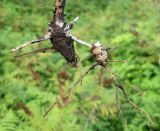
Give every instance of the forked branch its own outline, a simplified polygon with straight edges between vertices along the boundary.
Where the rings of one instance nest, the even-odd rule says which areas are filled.
[[[127,100],[134,108],[138,110],[142,113],[143,113],[145,117],[149,120],[152,125],[153,123],[153,122],[148,113],[146,112],[142,109],[136,104],[132,101],[130,99],[126,93],[125,88],[124,90],[124,85],[120,85],[117,80],[114,74],[110,68],[111,67],[107,66],[108,71],[110,72],[113,79],[115,83],[116,90],[119,89],[121,89],[124,95]],[[116,95],[116,99],[120,99],[117,97],[118,95],[118,91],[116,91]]]

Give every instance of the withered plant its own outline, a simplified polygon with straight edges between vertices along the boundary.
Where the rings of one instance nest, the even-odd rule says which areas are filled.
[[[65,21],[64,16],[64,9],[66,4],[66,0],[55,0],[55,6],[53,18],[49,25],[47,34],[39,38],[40,39],[30,41],[19,46],[11,50],[11,52],[14,52],[26,47],[32,44],[36,44],[43,41],[48,40],[50,40],[52,45],[48,48],[44,48],[40,49],[22,55],[16,56],[18,57],[22,57],[22,56],[34,54],[39,53],[44,53],[50,51],[59,52],[73,68],[78,66],[78,61],[73,42],[75,41],[75,42],[79,44],[84,45],[89,48],[90,48],[90,55],[95,58],[95,63],[75,82],[73,86],[68,89],[67,92],[62,95],[57,96],[56,102],[53,103],[51,107],[47,110],[43,117],[45,117],[56,104],[58,105],[62,104],[66,105],[67,104],[71,101],[71,97],[74,89],[90,71],[95,69],[95,67],[100,66],[103,68],[107,68],[108,72],[110,73],[115,84],[117,106],[122,117],[123,115],[120,106],[120,102],[118,92],[119,88],[123,93],[128,102],[135,108],[144,114],[150,122],[151,123],[153,123],[149,115],[137,105],[133,102],[130,99],[126,93],[125,88],[125,84],[120,84],[117,79],[115,75],[112,71],[108,64],[111,62],[128,62],[125,60],[109,60],[108,57],[108,53],[110,50],[110,48],[106,48],[101,45],[99,41],[93,44],[84,41],[77,38],[75,35],[71,34],[70,30],[74,27],[75,23],[78,21],[79,17],[77,17],[71,22],[67,24]]]

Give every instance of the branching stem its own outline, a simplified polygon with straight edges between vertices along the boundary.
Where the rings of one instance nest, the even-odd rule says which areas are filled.
[[[82,45],[89,46],[87,47],[92,48],[92,44],[91,44],[79,39],[75,36],[70,33],[67,33],[66,35],[67,37],[71,37],[73,40]]]
[[[117,80],[114,74],[108,66],[108,69],[112,76],[115,82],[115,86],[117,90],[118,88],[121,89],[124,95],[127,100],[134,108],[138,110],[142,113],[143,113],[145,117],[149,120],[152,125],[153,123],[153,122],[148,113],[146,112],[137,105],[132,101],[130,99],[126,93],[125,89],[124,89],[123,85],[120,85]],[[116,93],[117,95],[117,92]]]
[[[116,79],[114,74],[108,65],[107,68],[110,73],[112,77],[115,82],[115,87],[116,93],[115,92],[116,97],[116,101],[118,109],[119,110],[122,121],[122,123],[126,131],[128,130],[126,118],[125,120],[123,113],[121,109],[121,106],[118,93],[118,87],[116,85],[118,85],[118,83],[117,79]]]
[[[67,90],[66,94],[67,96],[69,92],[70,95],[69,98],[69,102],[72,96],[72,92],[73,88],[75,88],[82,80],[87,74],[97,66],[98,66],[98,63],[96,63],[90,67],[80,78],[76,81],[74,85]],[[43,116],[44,117],[46,117],[48,114],[54,107],[58,102],[57,99],[49,108],[45,113]]]

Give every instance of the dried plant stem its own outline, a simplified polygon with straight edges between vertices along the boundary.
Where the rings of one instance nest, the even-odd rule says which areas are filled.
[[[67,25],[64,30],[66,32],[72,29],[74,25],[79,19],[79,17],[77,17]]]
[[[146,112],[137,105],[132,101],[131,101],[126,93],[127,92],[123,89],[125,88],[120,88],[122,91],[127,100],[134,108],[138,110],[142,113],[143,113],[146,118],[150,121],[150,124],[153,124],[154,123],[147,112]]]
[[[92,48],[92,44],[86,42],[77,38],[77,37],[73,35],[70,33],[70,32],[66,34],[67,37],[71,37],[71,39],[82,45],[89,46],[87,47]]]
[[[29,55],[31,55],[39,53],[45,53],[49,51],[55,51],[53,47],[49,47],[51,48],[43,48],[30,52],[20,55],[14,56],[17,58],[23,57]]]
[[[120,89],[121,89],[124,95],[127,100],[134,108],[138,110],[142,113],[143,113],[145,117],[149,120],[150,124],[153,124],[153,122],[148,113],[146,112],[142,109],[136,104],[132,101],[130,99],[126,93],[126,91],[125,91],[123,86],[121,85],[119,85],[118,80],[117,82],[116,78],[114,74],[108,66],[108,69],[112,76],[115,82],[115,86]]]
[[[81,63],[83,63],[81,62],[88,58],[94,55],[92,54],[87,56],[86,56],[81,59],[80,60],[77,65],[77,66]]]
[[[126,60],[106,60],[109,62],[129,62]]]
[[[96,63],[94,64],[90,67],[89,68],[80,78],[76,81],[72,87],[67,90],[69,91],[76,87],[82,80],[87,74],[97,66],[100,64]]]
[[[50,33],[46,34],[48,35],[43,36],[39,39],[30,41],[23,44],[15,48],[11,49],[11,52],[14,52],[21,49],[26,47],[32,44],[39,43],[39,42],[44,41],[50,39]]]
[[[92,45],[91,44],[86,42],[79,39],[75,36],[71,34],[70,30],[72,29],[74,25],[79,19],[79,17],[77,17],[67,25],[64,30],[66,34],[66,37],[69,37],[73,40],[80,44],[85,45],[91,48],[92,48]]]
[[[70,102],[73,92],[73,88],[75,88],[82,80],[87,74],[97,66],[100,64],[96,63],[94,64],[90,67],[89,68],[78,80],[74,83],[72,87],[71,87],[67,90],[66,95],[69,93],[70,95],[69,96],[69,100]]]
[[[48,109],[43,116],[45,118],[48,114],[54,107],[57,103],[59,101],[56,100]]]
[[[64,96],[68,95],[69,92],[69,102],[71,100],[73,88],[75,88],[82,80],[87,74],[97,66],[98,66],[98,63],[96,63],[90,67],[83,75],[79,78],[71,88],[69,88]],[[46,117],[50,111],[51,111],[58,102],[57,99],[49,108],[45,113],[43,116],[44,117]]]
[[[118,87],[116,85],[118,85],[118,83],[117,79],[116,79],[114,74],[110,68],[111,67],[107,66],[108,71],[110,72],[112,77],[115,82],[115,89],[116,93],[115,92],[116,97],[116,101],[118,109],[120,113],[120,117],[122,121],[122,123],[124,127],[125,130],[128,131],[128,128],[126,119],[124,117],[123,113],[121,109],[121,106],[118,93]]]
[[[94,64],[90,67],[89,68],[78,80],[74,83],[72,87],[70,87],[67,91],[67,95],[69,93],[70,94],[69,99],[70,102],[73,92],[73,88],[75,88],[81,81],[82,83],[83,78],[92,70],[97,66],[100,64],[96,63]]]

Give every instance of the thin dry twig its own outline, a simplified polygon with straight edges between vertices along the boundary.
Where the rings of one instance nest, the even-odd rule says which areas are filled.
[[[109,62],[129,62],[126,60],[106,60]]]
[[[79,39],[75,36],[70,33],[66,34],[67,37],[71,37],[72,39],[73,40],[82,45],[88,46],[88,47],[92,48],[92,44],[91,44]]]
[[[71,90],[77,86],[87,74],[97,66],[100,64],[96,63],[94,64],[90,67],[89,68],[80,78],[76,81],[72,87],[67,90]]]
[[[15,56],[15,58],[19,58],[22,57],[29,55],[31,55],[39,53],[45,53],[49,51],[55,51],[53,47],[48,47],[50,48],[43,48],[30,52],[23,54]]]
[[[88,58],[92,56],[93,55],[89,55],[87,56],[83,57],[85,58],[80,59],[80,60],[77,65],[77,66],[81,64],[79,63],[83,63],[81,62]]]
[[[77,17],[66,26],[64,30],[66,32],[72,29],[75,24],[79,19],[78,15]]]
[[[124,117],[123,113],[121,109],[121,108],[120,104],[121,106],[118,93],[118,87],[116,85],[118,85],[118,83],[117,79],[116,79],[114,74],[108,65],[107,68],[110,73],[112,77],[115,82],[115,87],[116,93],[115,92],[116,98],[116,100],[117,106],[119,110],[120,114],[120,118],[122,119],[122,123],[124,127],[125,130],[127,131],[128,129],[127,122],[125,118]]]
[[[39,39],[30,41],[23,44],[15,48],[11,49],[11,52],[14,52],[21,49],[26,47],[32,44],[35,44],[40,42],[43,41],[50,39],[50,33],[46,34],[45,36],[43,36],[40,38]]]
[[[67,96],[69,92],[69,100],[67,101],[70,101],[71,100],[73,88],[75,88],[82,80],[87,74],[97,66],[100,64],[96,63],[92,65],[80,78],[74,83],[72,87],[69,88],[66,92],[64,96]],[[48,114],[54,107],[58,102],[57,99],[48,109],[43,116],[44,117],[46,117]]]
[[[125,89],[124,89],[123,85],[120,85],[117,80],[114,74],[108,66],[108,69],[112,76],[115,82],[115,86],[120,89],[121,89],[124,95],[127,100],[134,108],[138,110],[142,113],[143,113],[145,117],[149,120],[150,124],[153,124],[154,123],[147,112],[146,112],[142,109],[136,104],[132,101],[130,99],[126,93]]]
[[[44,114],[43,117],[45,118],[48,114],[54,107],[57,103],[57,99],[48,109]]]
[[[77,17],[67,25],[64,30],[66,34],[66,37],[68,37],[80,44],[85,45],[91,48],[92,46],[92,44],[86,42],[77,38],[76,36],[72,35],[70,31],[73,27],[75,23],[79,20],[79,17]]]
[[[127,92],[123,89],[125,88],[120,88],[122,91],[127,100],[134,108],[138,110],[142,113],[143,113],[146,118],[150,121],[150,124],[153,124],[154,123],[148,113],[146,112],[142,109],[136,104],[132,101],[130,99],[126,93]]]

